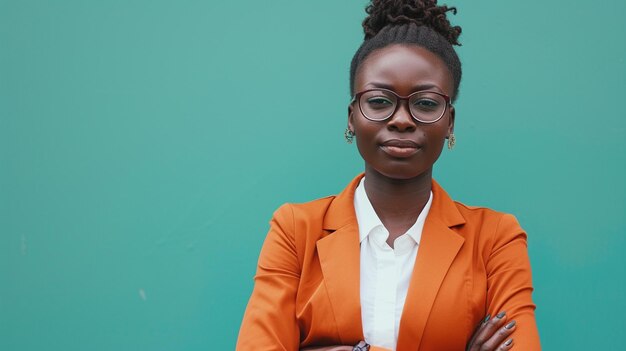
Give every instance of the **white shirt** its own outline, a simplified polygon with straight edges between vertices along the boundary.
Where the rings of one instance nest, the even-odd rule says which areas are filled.
[[[431,205],[433,195],[431,190],[428,201],[412,227],[404,234],[395,239],[393,250],[386,242],[389,234],[374,210],[367,196],[364,185],[363,177],[355,191],[354,204],[360,235],[360,292],[362,321],[365,340],[368,344],[395,350],[397,342],[400,320],[408,289],[416,257],[424,223]]]

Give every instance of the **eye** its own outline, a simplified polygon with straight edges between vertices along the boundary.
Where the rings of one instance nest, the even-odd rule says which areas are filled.
[[[373,96],[375,97],[370,97],[366,99],[366,104],[367,102],[368,107],[375,109],[381,109],[388,108],[394,105],[392,101],[386,97],[382,96]]]
[[[420,98],[416,100],[415,100],[413,104],[414,107],[422,111],[433,111],[438,109],[441,103],[433,99],[427,98]]]

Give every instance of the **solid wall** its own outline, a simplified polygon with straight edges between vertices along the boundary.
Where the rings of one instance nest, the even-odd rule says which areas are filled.
[[[0,350],[233,350],[244,308],[252,288],[256,261],[272,212],[283,202],[301,202],[339,192],[364,167],[356,148],[342,140],[347,118],[349,61],[362,40],[363,1],[0,1]],[[567,1],[483,1],[451,1],[460,11],[451,21],[464,27],[459,51],[465,70],[456,109],[456,149],[444,152],[436,166],[435,177],[454,198],[470,205],[482,205],[515,214],[528,233],[540,333],[545,350],[615,349],[624,328],[626,156],[624,98],[626,91],[626,2],[614,0],[596,4]]]

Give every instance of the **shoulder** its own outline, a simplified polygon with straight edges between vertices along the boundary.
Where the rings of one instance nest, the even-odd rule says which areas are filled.
[[[292,232],[294,237],[310,241],[314,241],[323,237],[328,233],[347,225],[352,224],[356,225],[356,217],[354,211],[354,192],[360,179],[364,176],[362,172],[354,178],[348,184],[340,193],[319,198],[311,201],[299,203],[285,203],[276,210],[274,214],[273,220],[281,223],[288,223],[287,228]]]
[[[282,204],[274,213],[274,218],[281,220],[289,220],[294,222],[294,223],[302,221],[323,221],[325,215],[330,205],[336,197],[336,195],[331,195],[306,202],[296,203],[291,202]]]
[[[527,234],[522,228],[517,219],[513,214],[499,211],[483,206],[470,206],[454,200],[456,208],[465,219],[465,223],[457,229],[457,232],[470,241],[486,250],[484,253],[489,254],[508,244],[515,242],[520,242],[525,248],[527,240]]]
[[[304,265],[307,255],[311,255],[315,251],[310,249],[316,246],[317,241],[325,237],[330,231],[324,229],[327,228],[329,209],[337,196],[327,196],[316,200],[300,203],[286,203],[280,206],[275,212],[270,223],[272,227],[280,229],[276,232],[283,238],[284,246],[290,247],[298,258],[300,266]]]
[[[479,234],[484,237],[486,235],[485,231],[489,232],[495,230],[503,223],[517,223],[517,219],[513,215],[483,206],[471,206],[452,199],[439,183],[433,180],[433,190],[434,198],[432,206],[436,216],[442,218],[443,222],[465,235]]]
[[[490,226],[499,226],[503,224],[513,223],[518,223],[517,218],[512,214],[496,210],[483,206],[475,206],[467,205],[461,202],[454,200],[455,206],[461,215],[466,219],[466,223],[471,225],[474,224],[478,224]]]

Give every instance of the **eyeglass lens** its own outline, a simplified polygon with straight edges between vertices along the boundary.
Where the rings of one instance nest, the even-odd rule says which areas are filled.
[[[391,116],[394,112],[398,103],[398,97],[389,91],[379,90],[374,90],[363,93],[359,100],[361,110],[366,117],[372,120],[384,120]],[[419,92],[410,96],[408,103],[411,113],[417,120],[425,122],[432,122],[437,120],[443,115],[447,103],[443,96],[430,92]]]

